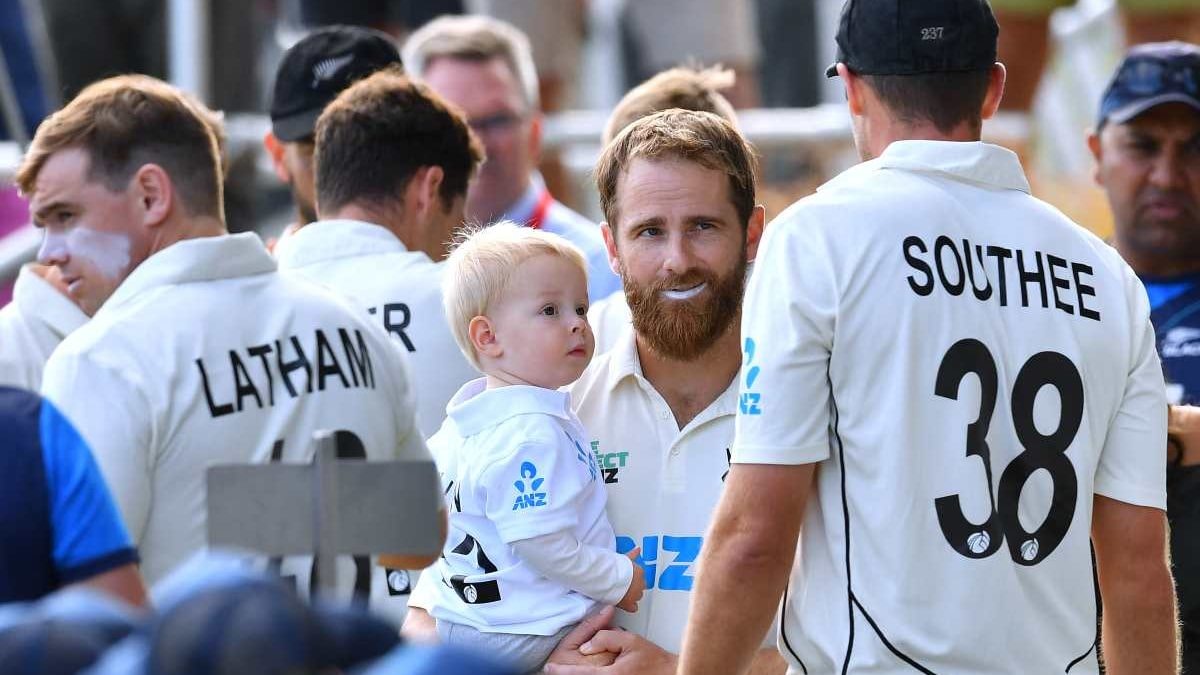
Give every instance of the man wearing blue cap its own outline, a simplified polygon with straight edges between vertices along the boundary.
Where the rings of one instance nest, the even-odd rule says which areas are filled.
[[[1168,401],[1193,405],[1200,403],[1200,267],[1200,47],[1186,42],[1144,44],[1131,50],[1116,71],[1102,98],[1096,130],[1087,139],[1097,163],[1096,178],[1107,194],[1114,218],[1116,247],[1146,286],[1160,355],[1168,381]],[[1185,672],[1200,672],[1200,539],[1200,444],[1185,436],[1168,454],[1168,515],[1183,629],[1182,650]],[[1175,408],[1173,420],[1195,414],[1195,408]]]
[[[680,669],[688,675],[737,673],[746,667],[783,596],[779,647],[794,673],[1098,673],[1101,650],[1109,673],[1177,674],[1174,589],[1166,554],[1165,482],[1166,399],[1145,292],[1133,271],[1112,248],[1033,196],[1015,153],[980,141],[982,122],[996,112],[1003,92],[1006,69],[996,61],[997,24],[985,0],[848,0],[840,17],[838,61],[829,71],[844,83],[862,162],[786,210],[765,230],[741,319],[744,357],[730,473],[701,555]],[[1093,572],[1104,604],[1102,636],[1097,634],[1098,600]]]

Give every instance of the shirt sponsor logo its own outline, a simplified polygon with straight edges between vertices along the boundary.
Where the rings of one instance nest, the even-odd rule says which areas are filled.
[[[1175,358],[1200,356],[1200,329],[1184,327],[1177,327],[1168,331],[1163,339],[1159,350],[1162,358]]]
[[[626,467],[630,452],[625,451],[606,453],[601,451],[598,440],[593,440],[590,444],[595,463],[598,465],[600,473],[603,477],[605,484],[618,484],[620,470]]]
[[[745,360],[743,369],[744,375],[739,403],[739,410],[742,415],[748,416],[761,415],[762,411],[760,405],[762,401],[761,393],[753,391],[757,379],[761,372],[761,367],[753,365],[756,349],[756,344],[753,338],[745,338],[744,345]]]
[[[545,506],[547,493],[539,491],[544,482],[544,478],[537,478],[537,467],[532,463],[527,461],[522,463],[520,470],[521,478],[513,483],[518,492],[512,510],[517,510]]]
[[[703,537],[688,536],[648,535],[641,538],[641,555],[634,561],[642,566],[647,590],[682,591],[691,592],[694,580],[690,569],[698,559],[703,543]],[[616,536],[617,552],[624,554],[634,549],[638,545],[634,538],[626,536]]]

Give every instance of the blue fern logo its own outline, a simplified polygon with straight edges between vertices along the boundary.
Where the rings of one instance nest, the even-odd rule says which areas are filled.
[[[758,377],[761,373],[761,367],[753,365],[756,349],[756,342],[751,338],[746,338],[744,342],[744,351],[745,355],[744,370],[745,374],[739,402],[740,414],[749,416],[761,414],[761,394],[752,390]]]

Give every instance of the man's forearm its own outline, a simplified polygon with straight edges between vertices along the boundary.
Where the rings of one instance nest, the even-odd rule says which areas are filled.
[[[1179,637],[1174,588],[1169,570],[1165,564],[1110,584],[1113,588],[1102,588],[1104,606],[1103,611],[1102,652],[1109,675],[1174,675],[1178,673]]]
[[[756,653],[749,669],[746,675],[784,675],[787,670],[787,663],[777,649],[773,648],[762,648]]]
[[[812,475],[812,466],[735,465],[731,471],[702,554],[679,670],[687,675],[743,673],[749,667],[777,609],[795,553],[795,546]]]

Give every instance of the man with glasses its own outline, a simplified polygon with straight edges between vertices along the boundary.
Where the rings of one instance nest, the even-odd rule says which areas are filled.
[[[1142,45],[1131,50],[1117,70],[1102,99],[1096,130],[1087,139],[1097,163],[1096,180],[1106,191],[1114,218],[1115,246],[1145,284],[1157,337],[1157,346],[1168,380],[1168,398],[1171,403],[1200,404],[1200,113],[1200,48],[1193,44],[1175,42]],[[1200,527],[1200,444],[1185,434],[1169,453],[1167,505],[1183,632],[1183,661],[1186,673],[1200,669],[1200,546],[1195,535]],[[1185,427],[1194,408],[1174,408],[1171,426]]]
[[[467,115],[471,126],[485,146],[486,160],[468,190],[466,214],[469,221],[489,223],[502,219],[521,223],[563,236],[582,249],[588,261],[589,295],[593,302],[620,288],[620,281],[609,266],[598,226],[554,199],[536,169],[541,144],[542,118],[539,110],[537,77],[528,38],[511,24],[481,16],[441,17],[414,33],[405,45],[404,57],[407,68]]]

